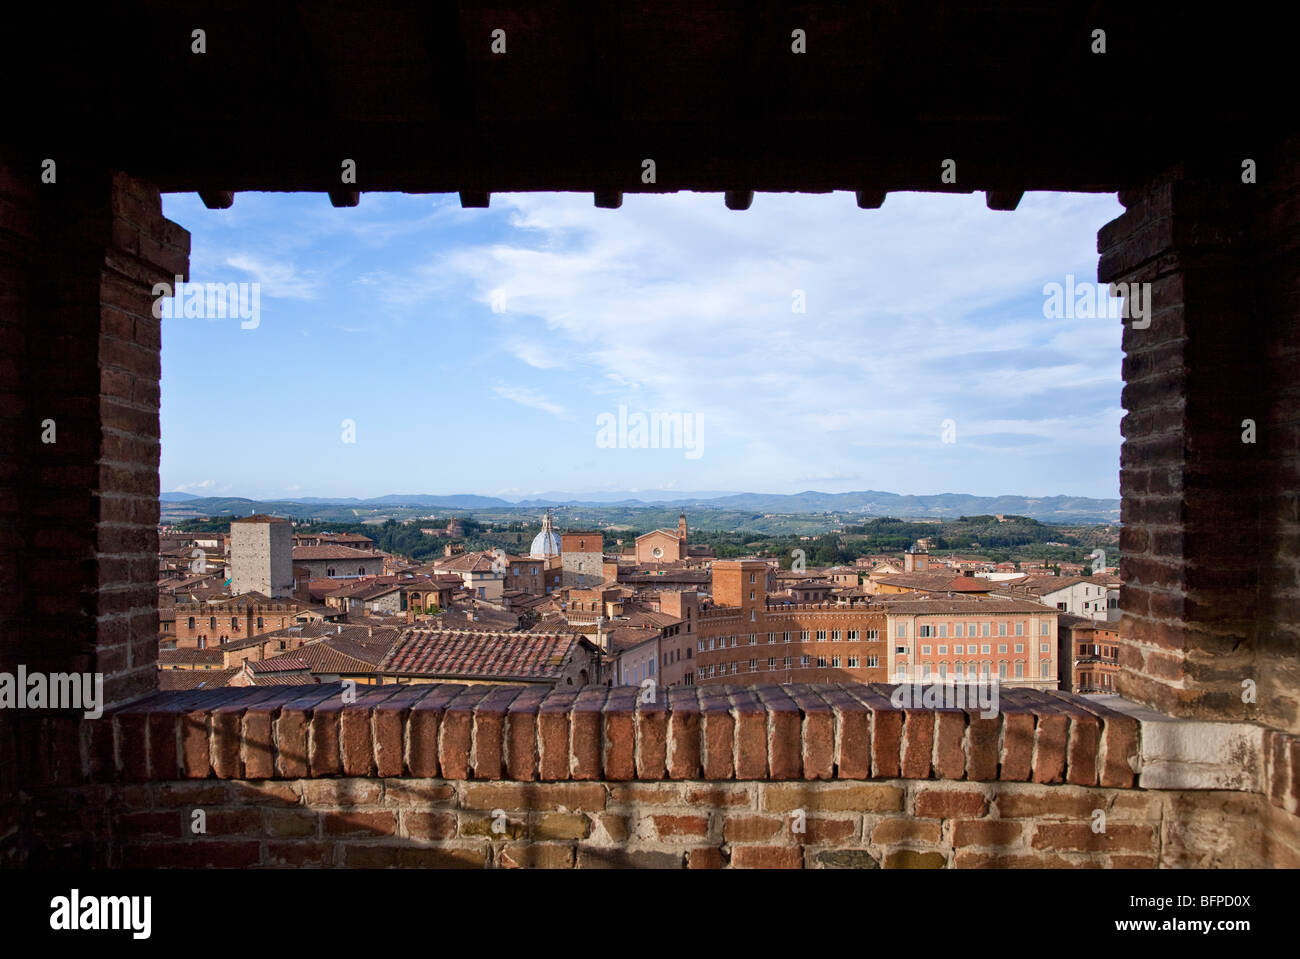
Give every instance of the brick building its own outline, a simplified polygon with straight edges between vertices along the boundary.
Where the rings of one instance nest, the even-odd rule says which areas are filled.
[[[174,607],[174,649],[211,648],[219,644],[281,630],[293,625],[321,621],[328,615],[324,610],[291,600],[275,599],[259,593],[246,593],[220,600],[200,602],[177,602]]]
[[[884,681],[887,677],[886,616],[879,606],[824,604],[769,604],[767,594],[768,563],[760,560],[714,561],[712,568],[712,603],[702,607],[695,639],[695,684],[738,684]]]

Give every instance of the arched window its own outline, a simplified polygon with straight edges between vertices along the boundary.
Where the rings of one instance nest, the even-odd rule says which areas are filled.
[[[335,574],[335,569],[332,567],[327,567],[327,576],[332,578]]]

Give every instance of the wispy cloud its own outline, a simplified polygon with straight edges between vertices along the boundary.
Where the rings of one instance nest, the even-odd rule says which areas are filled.
[[[256,282],[261,283],[263,295],[290,299],[311,300],[317,297],[322,282],[320,278],[301,274],[292,263],[269,261],[250,254],[242,253],[226,257],[226,265],[251,274]]]
[[[493,386],[493,391],[502,398],[517,404],[542,411],[561,418],[572,418],[572,414],[562,405],[552,402],[536,390],[526,387],[499,384]]]

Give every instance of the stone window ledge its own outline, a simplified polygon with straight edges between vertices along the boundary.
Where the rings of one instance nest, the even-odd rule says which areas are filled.
[[[1095,704],[1131,717],[1140,723],[1140,761],[1138,785],[1146,789],[1221,790],[1267,792],[1270,779],[1267,768],[1273,740],[1298,742],[1293,738],[1253,723],[1236,721],[1207,721],[1172,717],[1116,696],[1092,697]]]

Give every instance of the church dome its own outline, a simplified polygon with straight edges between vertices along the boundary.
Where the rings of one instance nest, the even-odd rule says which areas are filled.
[[[559,536],[552,528],[550,511],[548,510],[544,518],[541,532],[533,539],[529,554],[533,557],[552,557],[561,555],[561,540]]]

